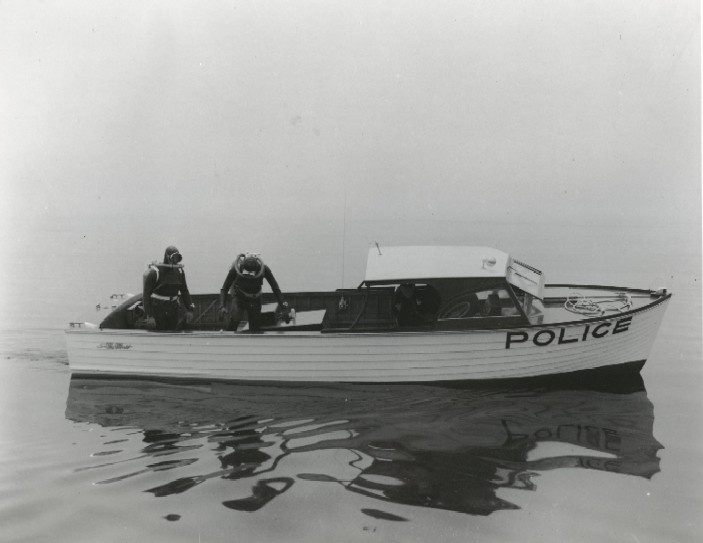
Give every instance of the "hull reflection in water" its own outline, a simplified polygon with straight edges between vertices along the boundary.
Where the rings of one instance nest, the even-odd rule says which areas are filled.
[[[382,501],[482,515],[518,506],[496,496],[500,488],[537,489],[532,476],[555,468],[581,468],[649,478],[660,470],[657,451],[663,447],[653,438],[653,408],[639,375],[598,387],[581,384],[530,385],[526,384],[456,388],[416,385],[331,385],[302,387],[234,384],[217,382],[171,383],[143,380],[72,379],[67,402],[66,418],[78,422],[94,423],[124,434],[122,457],[87,468],[110,474],[94,482],[109,485],[138,480],[140,489],[161,497],[185,492],[196,486],[217,481],[247,481],[244,496],[239,485],[221,505],[236,511],[256,511],[298,485],[335,485],[371,497],[378,508]],[[344,465],[313,461],[314,471],[294,471],[303,454],[334,450],[336,459],[344,458]],[[408,519],[372,507],[362,509],[366,515],[389,520]]]

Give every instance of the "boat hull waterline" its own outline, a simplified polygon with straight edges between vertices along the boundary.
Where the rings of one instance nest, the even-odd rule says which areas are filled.
[[[256,381],[317,382],[417,382],[495,380],[545,376],[605,368],[630,367],[647,359],[670,297],[668,295],[637,310],[567,323],[487,330],[371,332],[293,332],[237,333],[222,331],[157,332],[133,329],[67,329],[67,344],[71,370],[77,374]]]

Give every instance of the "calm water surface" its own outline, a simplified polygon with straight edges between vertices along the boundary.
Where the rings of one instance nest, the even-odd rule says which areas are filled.
[[[98,267],[100,244],[70,247],[75,232],[52,233],[66,251],[64,264],[70,276],[53,298],[43,297],[42,287],[27,290],[44,309],[43,319],[28,319],[20,309],[0,330],[2,357],[0,364],[0,541],[463,541],[701,541],[703,534],[700,512],[703,508],[700,311],[700,250],[683,243],[682,231],[652,232],[646,252],[622,252],[626,236],[639,237],[642,231],[620,232],[618,243],[593,252],[594,241],[614,234],[604,229],[571,229],[578,247],[555,231],[550,248],[513,239],[510,232],[476,228],[474,237],[444,232],[420,233],[420,242],[468,243],[500,246],[544,269],[550,282],[581,281],[649,287],[652,281],[662,281],[676,293],[642,376],[611,382],[469,387],[459,388],[417,385],[256,386],[226,383],[71,378],[61,328],[82,306],[93,307],[96,295],[107,296],[112,290],[83,270]],[[310,287],[302,275],[286,274],[295,258],[281,249],[276,269],[279,281],[296,289]],[[333,288],[339,284],[338,258],[324,258],[333,240],[319,237],[317,258]],[[362,262],[371,225],[346,245]],[[197,274],[193,263],[191,290],[201,292],[221,274]],[[130,289],[131,263],[108,274],[118,287]],[[31,271],[9,281],[15,287],[37,285]],[[356,284],[360,274],[356,261],[344,271],[345,281]],[[217,269],[229,259],[219,255],[207,263]],[[411,242],[395,232],[393,243]],[[28,253],[25,262],[40,258]]]

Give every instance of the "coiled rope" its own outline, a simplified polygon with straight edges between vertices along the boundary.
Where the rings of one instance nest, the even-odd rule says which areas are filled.
[[[630,310],[633,304],[630,295],[624,292],[617,294],[615,298],[603,299],[596,300],[592,298],[588,298],[579,292],[568,296],[563,307],[568,311],[579,314],[589,316],[601,316],[608,312],[622,312]]]

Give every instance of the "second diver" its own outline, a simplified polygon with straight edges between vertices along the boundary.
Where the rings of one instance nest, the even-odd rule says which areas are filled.
[[[247,312],[250,331],[257,331],[261,330],[262,294],[262,288],[264,279],[268,282],[278,302],[277,311],[286,319],[290,319],[288,305],[284,300],[279,286],[270,269],[257,254],[238,254],[230,269],[220,291],[220,311],[221,317],[226,320],[229,316],[229,328],[235,331]]]

